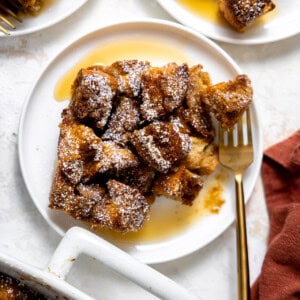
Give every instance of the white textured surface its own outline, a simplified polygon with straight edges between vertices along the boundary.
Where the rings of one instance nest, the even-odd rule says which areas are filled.
[[[58,235],[49,227],[39,214],[28,195],[21,176],[17,156],[17,136],[18,124],[23,102],[35,79],[51,58],[72,41],[91,30],[114,22],[139,17],[151,17],[172,20],[155,1],[127,0],[104,0],[100,1],[90,0],[82,9],[61,23],[41,32],[21,37],[0,39],[0,192],[0,251],[40,268],[45,267],[60,239]],[[292,38],[271,44],[256,46],[241,46],[219,43],[252,79],[255,91],[255,100],[260,113],[265,148],[286,137],[300,127],[300,86],[299,82],[300,56],[300,35]],[[200,251],[181,259],[171,262],[153,266],[155,268],[197,294],[200,299],[219,299],[221,294],[223,299],[234,299],[236,290],[235,243],[235,229],[233,224],[222,236]],[[90,258],[82,257],[71,272],[68,281],[97,299],[123,299],[125,293],[129,299],[154,299],[151,295],[101,265]],[[261,181],[259,180],[247,207],[247,212],[251,281],[254,281],[259,272],[265,252],[268,227],[268,220]]]

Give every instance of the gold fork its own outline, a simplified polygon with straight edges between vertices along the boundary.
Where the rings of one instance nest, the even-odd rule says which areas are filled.
[[[1,21],[11,29],[16,29],[16,26],[7,18],[10,17],[16,20],[21,23],[22,21],[15,12],[21,8],[15,0],[0,0],[0,21]],[[7,35],[10,35],[10,31],[6,28],[4,26],[0,25],[0,31]]]
[[[245,124],[242,117],[236,126],[238,128],[227,131],[220,127],[219,128],[219,160],[222,165],[232,170],[235,178],[236,200],[236,223],[237,245],[237,256],[238,278],[238,299],[243,300],[250,299],[249,274],[248,254],[245,210],[243,186],[243,173],[253,161],[253,153],[252,134],[251,125],[250,112],[248,109],[244,116],[246,120]],[[244,127],[246,130],[246,134],[244,134]]]

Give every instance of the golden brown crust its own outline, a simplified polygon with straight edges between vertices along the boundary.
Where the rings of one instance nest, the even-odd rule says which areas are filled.
[[[62,114],[62,121],[60,125],[60,133],[58,145],[58,161],[59,167],[71,183],[76,184],[83,180],[84,181],[88,181],[97,174],[101,165],[100,164],[99,160],[103,151],[103,144],[101,139],[95,135],[94,131],[89,127],[79,123],[73,116],[69,110],[65,109]]]
[[[89,70],[98,71],[106,73],[115,78],[117,82],[117,94],[131,98],[140,96],[141,90],[141,78],[142,74],[150,67],[150,63],[147,61],[141,61],[133,59],[134,60],[123,60],[114,62],[111,66],[99,65],[94,65],[87,68]]]
[[[208,73],[203,71],[202,65],[197,65],[189,68],[189,82],[185,101],[178,111],[180,117],[191,129],[194,134],[209,141],[213,139],[214,133],[215,135],[211,117],[204,104],[203,99],[205,94],[205,90],[211,85],[211,81],[210,77]]]
[[[135,130],[131,138],[131,142],[141,158],[153,168],[159,172],[166,173],[175,163],[181,159],[190,151],[191,143],[189,136],[184,132],[184,128],[179,122],[155,122],[139,130]]]
[[[138,97],[141,92],[141,77],[144,72],[150,67],[150,63],[148,61],[130,60],[123,60],[114,62],[111,66],[107,67],[106,72],[110,74],[116,78],[118,83],[118,92],[128,97]]]
[[[80,182],[87,182],[100,173],[108,172],[113,173],[118,173],[127,168],[136,167],[139,161],[130,150],[119,146],[113,141],[102,141],[94,132],[90,127],[80,124],[76,120],[71,114],[69,110],[64,110],[62,122],[60,126],[60,133],[58,145],[58,163],[61,170],[71,183],[76,184]]]
[[[202,104],[202,100],[203,94],[207,87],[211,85],[211,79],[208,73],[204,71],[203,70],[203,66],[201,65],[196,65],[189,68],[189,79],[188,86],[186,94],[186,103],[188,108],[192,110],[196,109]]]
[[[87,221],[95,228],[100,226],[124,233],[131,231],[139,230],[148,218],[149,210],[149,204],[147,199],[136,189],[114,180],[109,180],[104,187],[97,184],[85,184],[81,183],[77,185],[71,184],[61,172],[59,168],[56,169],[50,196],[50,208],[63,210],[69,214],[75,219]]]
[[[124,183],[132,187],[137,189],[144,195],[145,195],[149,196],[153,182],[157,172],[152,168],[146,164],[141,162],[140,164],[135,167],[126,169],[125,171],[120,174],[119,180]]]
[[[229,24],[238,31],[242,32],[246,30],[256,19],[265,14],[269,12],[275,8],[275,4],[270,0],[218,0],[218,6],[220,11]]]
[[[141,228],[148,217],[149,209],[149,204],[145,197],[136,189],[115,180],[109,180],[107,183],[108,197],[103,201],[96,204],[93,209],[92,214],[92,225],[94,228],[98,226],[106,227],[125,233],[129,231],[135,231]]]
[[[3,300],[44,300],[48,299],[46,297],[20,281],[6,274],[0,272],[0,299]]]
[[[164,116],[168,113],[173,111],[176,108],[180,106],[185,97],[188,85],[188,79],[189,77],[188,68],[186,64],[179,66],[175,63],[171,63],[161,68],[151,67],[142,74],[142,99],[141,110],[142,118],[147,121],[150,122]]]
[[[197,106],[199,107],[196,109],[184,109],[182,106],[178,111],[180,118],[183,122],[189,126],[194,135],[198,136],[207,140],[207,141],[211,141],[215,135],[215,131],[213,125],[211,116],[208,111],[201,106]]]
[[[118,141],[122,142],[122,136],[128,132],[132,132],[133,130],[137,128],[141,120],[140,117],[138,101],[127,97],[120,97],[115,109],[112,113],[110,119],[108,123],[107,128],[101,137],[104,140],[111,140]]]
[[[155,182],[153,188],[153,192],[157,195],[162,195],[181,202],[187,205],[192,205],[192,204],[203,185],[203,181],[201,177],[187,169],[183,164],[177,168],[171,171],[166,174],[161,174]]]
[[[81,183],[77,185],[71,183],[67,178],[61,171],[58,165],[56,165],[54,178],[53,179],[50,196],[50,202],[49,207],[55,209],[63,210],[69,214],[76,219],[81,220],[87,220],[90,218],[92,209],[97,202],[101,202],[105,195],[105,188],[95,184],[89,185],[83,184]]]
[[[149,206],[146,198],[129,187],[124,184],[120,186],[114,182],[114,186],[109,180],[107,187],[103,184],[89,182],[101,174],[106,173],[115,176],[129,168],[134,168],[138,166],[139,162],[137,158],[129,149],[123,148],[118,145],[113,141],[103,141],[96,135],[92,129],[78,122],[67,108],[62,114],[63,118],[60,127],[60,136],[58,146],[58,159],[53,180],[50,196],[50,207],[56,209],[62,209],[76,219],[88,221],[94,226],[99,225],[122,232],[138,230],[143,222],[147,217]],[[113,195],[110,190],[117,191],[117,185],[123,191],[116,200],[111,198]],[[132,219],[126,221],[123,212],[130,210],[131,215],[135,214],[136,222]],[[101,213],[108,217],[106,224],[99,221],[99,209],[101,206]],[[124,192],[127,191],[139,197],[132,198]],[[94,207],[98,207],[98,214],[96,219],[93,214],[95,210]],[[143,210],[140,209],[136,201],[142,202]],[[132,202],[130,207],[128,200]],[[128,228],[124,227],[128,223]],[[122,208],[121,204],[126,206]],[[111,207],[115,207],[113,211]]]
[[[105,127],[110,116],[113,105],[112,101],[117,91],[118,86],[117,81],[114,77],[100,70],[81,69],[78,74],[72,88],[72,96],[70,104],[70,108],[73,114],[80,120],[91,120],[97,128],[102,129]]]
[[[204,100],[205,104],[210,111],[214,114],[216,118],[220,123],[223,128],[227,129],[231,129],[235,123],[237,123],[239,119],[252,102],[253,96],[253,92],[250,80],[247,75],[238,75],[235,79],[227,82],[222,82],[207,88],[205,93]]]

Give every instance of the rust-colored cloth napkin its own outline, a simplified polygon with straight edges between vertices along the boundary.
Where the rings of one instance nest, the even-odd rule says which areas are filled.
[[[289,138],[273,146],[265,151],[263,160],[262,171],[262,175],[270,221],[270,229],[267,253],[265,257],[260,275],[254,284],[251,290],[251,300],[300,300],[300,129]]]

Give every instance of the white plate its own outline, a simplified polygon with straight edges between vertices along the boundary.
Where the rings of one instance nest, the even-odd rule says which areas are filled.
[[[190,27],[204,34],[209,37],[220,41],[238,44],[259,44],[272,42],[293,36],[300,32],[300,25],[299,21],[300,17],[300,8],[299,1],[281,0],[275,1],[276,5],[276,12],[273,17],[265,23],[253,26],[243,33],[239,33],[237,32],[229,26],[227,26],[216,24],[198,15],[187,9],[175,0],[157,0],[164,9],[172,16],[181,23]]]
[[[210,40],[193,31],[171,22],[154,20],[141,20],[113,25],[100,29],[85,36],[73,43],[61,53],[48,65],[35,84],[27,100],[21,117],[18,140],[20,165],[25,182],[32,199],[43,216],[47,221],[61,236],[71,227],[75,225],[84,226],[81,222],[76,221],[62,212],[53,211],[48,208],[49,194],[57,148],[57,144],[59,131],[58,126],[62,109],[67,106],[68,102],[58,102],[54,100],[53,92],[58,81],[78,60],[96,47],[111,43],[122,45],[122,41],[131,39],[145,41],[150,41],[158,45],[166,44],[175,50],[181,49],[188,58],[195,63],[201,63],[210,74],[214,83],[215,82],[231,79],[241,71],[234,61],[222,50]],[[156,263],[178,258],[194,251],[204,246],[221,234],[234,220],[234,183],[228,183],[225,187],[224,196],[226,200],[219,214],[205,217],[198,220],[186,230],[181,233],[158,242],[138,243],[129,243],[123,242],[117,245],[141,261],[148,263]],[[254,187],[260,168],[262,153],[262,144],[255,105],[252,107],[253,117],[253,133],[255,152],[255,158],[254,162],[245,175],[245,197],[248,199]],[[147,57],[154,65],[169,62],[168,57],[154,55],[153,57]],[[131,53],[134,57],[137,50],[133,48]]]
[[[14,30],[10,30],[10,36],[18,36],[27,34],[35,32],[49,27],[61,21],[69,16],[79,9],[81,6],[87,2],[87,0],[57,0],[52,4],[48,6],[45,10],[35,16],[28,16],[24,17],[22,23],[18,23],[17,21],[13,21],[17,28]],[[10,37],[5,35],[0,32],[0,37]]]

